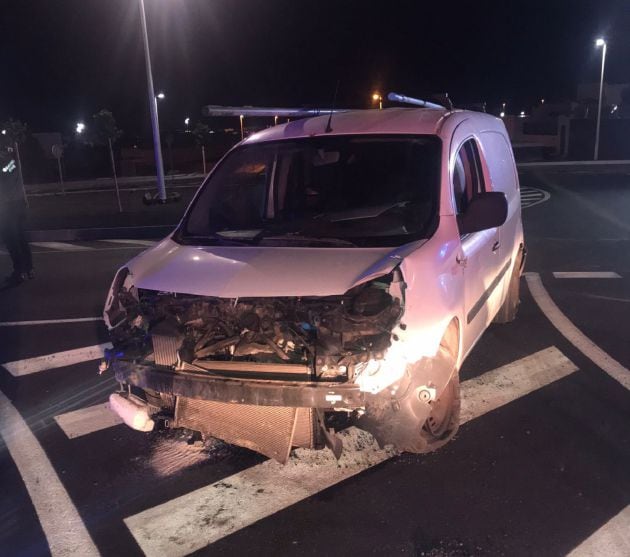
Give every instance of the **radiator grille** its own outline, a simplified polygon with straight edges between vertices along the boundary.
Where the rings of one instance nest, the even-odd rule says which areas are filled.
[[[152,341],[154,352],[155,363],[158,365],[167,366],[172,366],[176,364],[178,351],[182,343],[182,338],[178,336],[164,335],[153,333],[152,336]]]
[[[175,412],[175,426],[189,428],[221,439],[229,443],[245,447],[261,453],[282,463],[287,461],[292,445],[310,448],[317,448],[316,428],[312,409],[308,408],[276,407],[235,404],[178,397]]]

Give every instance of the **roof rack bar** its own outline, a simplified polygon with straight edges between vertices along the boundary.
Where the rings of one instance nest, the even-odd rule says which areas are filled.
[[[207,105],[202,108],[202,115],[209,117],[227,117],[231,116],[256,117],[288,117],[293,118],[318,116],[326,114],[344,112],[348,109],[317,108],[318,109],[298,108],[276,107],[261,107],[243,106],[243,107],[211,105]]]
[[[447,109],[443,105],[407,96],[393,92],[390,92],[387,96],[388,100],[395,102],[428,108],[437,109]]]

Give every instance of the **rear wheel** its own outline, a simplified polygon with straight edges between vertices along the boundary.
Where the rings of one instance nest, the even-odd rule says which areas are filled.
[[[520,281],[523,264],[524,251],[522,246],[513,268],[508,288],[508,292],[504,302],[500,308],[494,319],[495,323],[503,324],[511,322],[516,318],[520,301]]]

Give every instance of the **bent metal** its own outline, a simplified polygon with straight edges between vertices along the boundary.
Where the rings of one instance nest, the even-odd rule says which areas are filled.
[[[399,108],[335,113],[280,125],[250,136],[226,155],[204,182],[176,231],[117,271],[103,312],[114,345],[102,370],[112,369],[122,389],[111,396],[111,406],[129,426],[145,432],[158,428],[186,428],[258,451],[285,463],[293,447],[330,448],[338,457],[343,449],[334,429],[351,423],[372,433],[380,444],[392,444],[400,451],[425,452],[437,449],[453,437],[459,425],[459,366],[490,323],[514,320],[519,302],[519,281],[525,254],[517,176],[504,124],[493,116],[432,106],[428,108]]]

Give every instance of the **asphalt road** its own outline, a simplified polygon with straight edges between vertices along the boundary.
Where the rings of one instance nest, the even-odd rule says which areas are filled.
[[[454,556],[483,555],[630,555],[630,326],[630,176],[531,171],[520,176],[528,207],[524,212],[528,257],[519,318],[512,324],[490,327],[463,366],[464,400],[477,398],[455,440],[434,454],[390,456],[359,439],[360,446],[338,466],[323,455],[297,454],[284,469],[249,451],[221,444],[198,446],[179,434],[144,434],[108,422],[99,409],[115,386],[112,377],[97,375],[98,360],[87,349],[65,355],[60,352],[97,346],[108,341],[103,324],[98,320],[25,325],[14,322],[98,318],[113,271],[145,246],[102,242],[34,246],[37,279],[0,293],[0,429],[4,444],[0,444],[0,555],[187,555],[346,555],[350,554]],[[609,273],[562,279],[561,272]],[[0,271],[8,272],[8,258],[0,254]],[[29,359],[54,354],[55,358]]]

